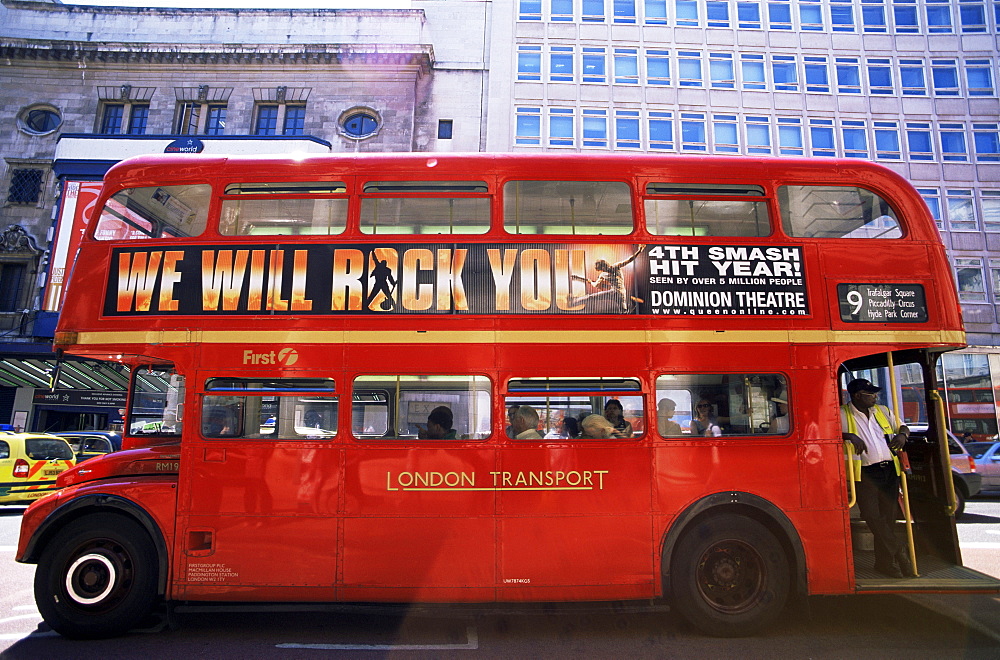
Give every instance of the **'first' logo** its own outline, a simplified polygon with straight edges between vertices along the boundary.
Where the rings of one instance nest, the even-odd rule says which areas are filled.
[[[273,351],[258,353],[251,350],[245,350],[243,353],[243,365],[273,365],[292,366],[298,361],[298,354],[296,350],[291,348],[284,348],[277,351]]]

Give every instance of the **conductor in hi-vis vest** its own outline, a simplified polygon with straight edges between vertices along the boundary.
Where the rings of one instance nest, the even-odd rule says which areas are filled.
[[[847,386],[851,401],[841,407],[841,420],[844,440],[852,444],[856,455],[860,456],[861,468],[860,480],[857,485],[857,500],[861,517],[874,535],[875,570],[884,575],[898,578],[915,576],[905,545],[895,534],[895,522],[899,516],[898,502],[900,481],[898,460],[895,452],[902,450],[909,436],[908,427],[899,424],[889,409],[876,403],[880,388],[866,379],[854,379]]]

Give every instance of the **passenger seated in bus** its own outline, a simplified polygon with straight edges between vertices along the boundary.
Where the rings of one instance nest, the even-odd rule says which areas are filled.
[[[511,422],[511,431],[513,439],[524,440],[542,439],[542,435],[537,430],[539,419],[538,415],[534,408],[526,405],[522,405],[517,408],[512,417]]]
[[[234,435],[233,426],[230,420],[230,412],[225,408],[216,406],[209,409],[205,418],[202,430],[204,436],[211,437],[230,436]]]
[[[507,425],[505,428],[505,434],[509,437],[513,437],[514,433],[512,432],[513,424],[513,417],[519,407],[520,406],[515,404],[509,407],[507,411]]]
[[[716,416],[712,415],[712,404],[705,398],[700,398],[696,406],[695,415],[691,422],[691,431],[692,435],[706,437],[718,437],[722,435],[722,431]]]
[[[778,397],[773,397],[770,399],[775,405],[775,415],[771,418],[768,432],[775,434],[786,434],[789,430],[788,405],[785,399]]]
[[[579,436],[579,423],[576,418],[567,416],[563,418],[556,428],[554,428],[544,435],[544,439],[571,439]]]
[[[682,435],[681,425],[672,419],[676,409],[676,402],[669,398],[663,398],[659,400],[657,408],[657,419],[658,429],[661,436],[677,436]]]
[[[624,418],[622,403],[617,399],[609,399],[606,403],[604,409],[604,416],[621,435],[620,437],[632,437],[634,434],[631,423]]]
[[[446,406],[438,406],[432,410],[428,416],[426,428],[419,431],[418,438],[422,439],[443,440],[452,440],[457,439],[457,431],[452,428],[453,424],[453,414],[450,408]]]
[[[620,438],[624,437],[620,431],[616,430],[612,424],[602,415],[592,414],[585,417],[581,425],[582,429],[581,437],[593,439],[603,439]]]

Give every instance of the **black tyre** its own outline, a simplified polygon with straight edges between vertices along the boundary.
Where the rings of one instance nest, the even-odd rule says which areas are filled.
[[[58,532],[45,546],[36,570],[34,588],[36,603],[43,618],[50,627],[62,635],[73,638],[105,638],[125,633],[150,614],[156,600],[157,558],[153,541],[143,527],[133,520],[120,515],[101,513],[77,519]]]
[[[675,549],[671,561],[671,588],[674,606],[689,623],[709,635],[720,637],[746,636],[771,623],[783,610],[788,598],[790,583],[789,564],[783,548],[773,534],[760,523],[740,515],[724,514],[705,519],[683,534]]]

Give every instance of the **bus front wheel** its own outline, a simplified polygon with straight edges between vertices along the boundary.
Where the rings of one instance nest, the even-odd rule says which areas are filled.
[[[45,622],[61,635],[72,638],[105,638],[125,633],[136,625],[152,611],[156,598],[157,559],[154,544],[148,533],[138,523],[121,515],[102,513],[82,517],[68,524],[52,538],[41,555],[35,575],[34,586],[36,603]]]
[[[790,589],[790,577],[788,560],[780,543],[765,526],[749,518],[732,513],[705,518],[684,534],[675,548],[671,562],[671,588],[674,605],[688,622],[707,634],[720,637],[733,637],[749,635],[773,621],[785,607]]]

